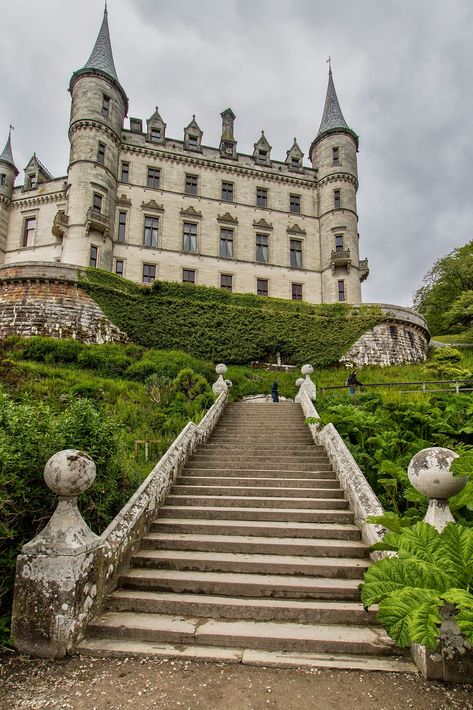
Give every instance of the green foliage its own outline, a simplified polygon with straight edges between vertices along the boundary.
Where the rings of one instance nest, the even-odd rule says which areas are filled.
[[[473,240],[465,245],[454,250],[437,261],[424,278],[424,285],[415,293],[414,305],[426,318],[432,332],[440,333],[451,332],[460,325],[467,328],[473,324],[472,315],[472,296],[470,295],[473,290]]]
[[[155,282],[151,288],[134,284],[112,274],[95,269],[87,269],[87,278],[80,284],[96,300],[108,317],[136,343],[159,349],[180,349],[197,357],[216,362],[235,363],[274,360],[278,351],[286,361],[300,364],[308,362],[321,366],[337,362],[341,355],[364,333],[382,320],[381,311],[375,307],[353,307],[347,304],[316,305],[270,298],[264,298],[251,294],[233,294],[221,289],[168,282]],[[148,370],[145,377],[152,373]]]
[[[451,522],[441,533],[427,523],[419,522],[413,526],[402,528],[385,536],[384,541],[376,545],[372,549],[394,551],[397,555],[384,558],[371,565],[365,574],[361,590],[362,601],[365,608],[379,602],[378,619],[399,647],[406,647],[415,642],[435,650],[438,641],[441,618],[439,610],[445,603],[452,604],[457,612],[456,621],[466,639],[473,643],[473,535],[473,530]]]
[[[183,368],[189,368],[201,375],[209,382],[213,382],[215,378],[215,372],[213,367],[207,362],[181,351],[169,350],[147,350],[142,358],[130,366],[126,372],[126,376],[137,380],[146,381],[150,376],[155,375],[158,377],[171,378],[175,378]]]
[[[47,363],[70,363],[77,362],[78,355],[81,348],[80,344],[77,340],[43,337],[28,338],[22,345],[24,359],[40,361]]]
[[[190,368],[187,368],[180,371],[178,375],[172,383],[173,389],[177,392],[181,392],[190,400],[194,400],[199,396],[209,391],[209,386],[207,381],[200,375],[196,373]]]

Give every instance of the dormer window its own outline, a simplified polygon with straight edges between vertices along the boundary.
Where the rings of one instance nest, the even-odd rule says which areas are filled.
[[[154,127],[156,128],[151,128],[150,135],[151,142],[158,143],[161,141],[161,130],[162,129]]]
[[[102,101],[102,107],[101,112],[103,117],[109,117],[110,109],[110,102],[111,100],[109,96],[105,94],[103,94]]]
[[[27,176],[27,189],[35,189],[37,184],[37,178],[36,174],[31,174]]]
[[[201,151],[201,145],[203,133],[196,121],[194,115],[189,125],[185,127],[184,132],[184,149],[194,151]]]
[[[194,149],[198,147],[198,137],[190,134],[188,137],[188,147],[190,148],[194,148]]]

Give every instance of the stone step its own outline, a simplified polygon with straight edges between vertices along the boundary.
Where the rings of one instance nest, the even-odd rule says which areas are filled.
[[[278,452],[291,454],[292,452],[309,453],[325,457],[327,456],[326,452],[315,446],[314,444],[308,443],[300,445],[294,444],[284,444],[275,443],[271,444],[263,444],[259,445],[255,444],[250,447],[245,448],[245,452],[250,453],[254,453],[257,455],[262,455],[266,453],[276,453]],[[210,440],[205,444],[201,445],[198,450],[199,452],[204,453],[208,452],[211,453],[219,451],[227,451],[228,449],[223,449],[220,445],[212,443]],[[240,450],[236,445],[231,449],[236,452]]]
[[[272,461],[268,462],[264,460],[259,461],[255,461],[248,457],[248,467],[255,467],[261,470],[274,471],[310,471],[314,472],[321,471],[332,471],[331,463],[321,463],[313,462],[309,463],[291,462],[278,462]],[[233,461],[231,457],[222,457],[222,460],[196,460],[195,458],[188,463],[185,468],[193,468],[197,467],[211,470],[220,469],[230,470],[237,469],[235,470],[247,469],[243,461]]]
[[[298,487],[294,488],[257,486],[209,486],[187,485],[173,485],[171,488],[171,495],[195,496],[226,496],[247,497],[251,493],[251,497],[284,498],[318,498],[343,499],[344,494],[338,487],[330,488],[304,488]]]
[[[216,463],[224,467],[230,462],[237,462],[241,465],[252,464],[265,464],[264,467],[270,468],[275,464],[290,464],[294,463],[301,464],[310,464],[314,466],[323,465],[330,465],[328,457],[319,455],[283,455],[278,453],[266,454],[252,454],[247,452],[243,452],[239,451],[225,452],[218,451],[214,453],[198,453],[189,458],[188,464],[209,462],[210,463]]]
[[[223,476],[227,477],[239,476],[255,478],[280,477],[282,480],[290,478],[314,480],[323,478],[329,480],[338,480],[335,473],[331,470],[303,471],[282,469],[280,470],[245,468],[231,469],[190,466],[186,466],[183,471],[184,476],[194,475],[201,476]]]
[[[89,633],[91,637],[127,639],[160,643],[213,645],[230,647],[259,649],[286,652],[290,651],[328,653],[342,653],[374,655],[397,653],[394,645],[382,629],[375,627],[314,624],[310,625],[277,622],[241,620],[237,621],[225,620],[183,618],[178,616],[142,613],[109,611],[103,614],[101,618],[89,625]]]
[[[417,674],[417,667],[405,657],[393,656],[335,654],[295,653],[229,648],[217,646],[158,644],[154,643],[103,638],[90,638],[82,641],[77,648],[77,652],[84,656],[107,657],[138,657],[160,659],[194,660],[203,662],[224,663],[235,663],[253,666],[284,668],[306,668],[408,673]]]
[[[167,505],[162,506],[159,510],[160,518],[201,518],[209,520],[216,519],[238,521],[267,521],[290,522],[321,523],[353,523],[354,515],[351,510],[337,510],[330,508],[308,510],[304,509],[272,508],[229,507],[208,505],[181,505],[177,503],[171,506],[167,500]]]
[[[142,550],[175,550],[255,554],[312,556],[323,557],[334,557],[365,558],[369,556],[368,548],[360,541],[321,540],[310,538],[300,538],[296,540],[288,538],[272,538],[253,536],[235,535],[187,534],[151,532],[142,538]]]
[[[257,435],[250,437],[241,438],[236,442],[234,437],[227,435],[223,436],[216,434],[212,434],[208,441],[211,444],[218,444],[224,446],[237,446],[244,449],[249,448],[255,445],[259,445],[272,446],[273,441],[268,437],[262,437]],[[283,446],[292,445],[309,445],[312,440],[309,435],[306,437],[295,436],[291,437],[282,436],[277,437],[277,443]],[[276,445],[276,438],[274,441]]]
[[[192,593],[246,597],[359,601],[359,579],[344,579],[324,577],[310,577],[268,574],[251,574],[223,572],[188,571],[147,568],[131,568],[119,577],[120,586],[129,589],[143,589],[157,591],[171,591],[177,593]]]
[[[279,538],[292,539],[307,538],[321,540],[329,539],[334,540],[361,540],[360,530],[353,524],[321,523],[279,522],[248,520],[224,520],[164,518],[160,517],[151,524],[150,532],[160,532],[170,534],[212,535],[239,535],[260,537],[263,533],[266,538]]]
[[[250,619],[260,621],[279,621],[309,624],[328,623],[355,625],[378,625],[376,618],[376,610],[365,611],[360,602],[340,601],[319,601],[279,599],[258,599],[192,594],[185,594],[121,589],[112,593],[107,600],[107,609],[117,611],[127,611],[177,615],[194,617],[240,619]]]
[[[210,486],[214,485],[227,487],[234,486],[260,487],[271,488],[307,488],[314,489],[319,488],[332,489],[336,490],[339,489],[339,483],[335,476],[332,478],[289,478],[239,477],[229,475],[223,476],[181,475],[176,480],[176,485],[180,485],[187,486],[191,485],[204,486]]]
[[[135,566],[172,570],[216,572],[247,573],[306,576],[315,577],[325,577],[341,579],[361,579],[370,562],[366,559],[338,557],[311,557],[291,555],[257,554],[250,554],[222,552],[183,551],[172,549],[170,550],[141,550],[133,554],[131,558],[131,564]]]
[[[247,507],[251,508],[260,507],[280,507],[286,509],[290,508],[301,509],[347,509],[348,503],[345,499],[337,498],[329,498],[313,497],[299,498],[282,497],[246,496],[242,495],[238,496],[220,495],[216,496],[198,495],[187,495],[169,494],[166,499],[168,505],[191,506],[203,506],[216,507],[220,505],[223,507]]]

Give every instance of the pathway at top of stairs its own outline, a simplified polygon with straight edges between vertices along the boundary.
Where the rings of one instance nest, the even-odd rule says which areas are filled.
[[[118,588],[109,596],[106,611],[89,625],[87,636],[77,649],[81,654],[180,657],[281,666],[308,666],[395,671],[416,671],[412,663],[396,649],[376,621],[374,612],[363,611],[358,589],[370,557],[324,449],[314,444],[299,404],[242,402],[228,405],[209,440],[196,451],[176,481],[149,532],[143,537],[141,549],[132,556],[130,568],[120,576]]]

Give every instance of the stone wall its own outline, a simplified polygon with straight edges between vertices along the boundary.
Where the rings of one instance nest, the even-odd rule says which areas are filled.
[[[361,336],[361,337],[341,359],[341,362],[361,367],[367,365],[380,365],[385,366],[411,362],[415,363],[424,361],[427,357],[430,338],[428,327],[424,318],[414,310],[403,307],[383,304],[379,304],[386,315],[386,320]]]
[[[9,335],[32,336],[48,336],[62,338],[73,338],[86,343],[126,342],[127,336],[109,321],[97,304],[78,285],[80,270],[75,266],[37,262],[35,263],[15,264],[0,266],[0,339]]]

